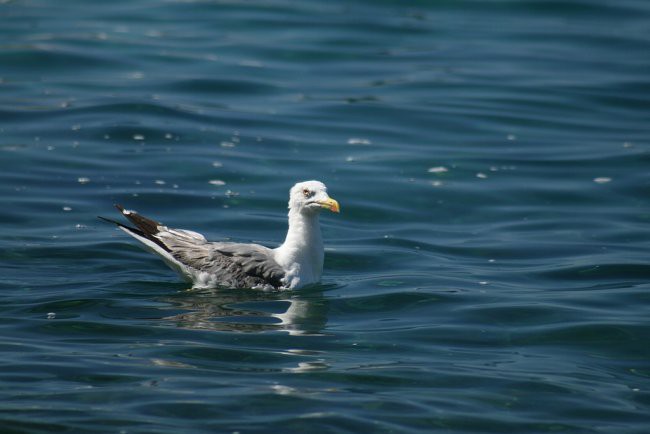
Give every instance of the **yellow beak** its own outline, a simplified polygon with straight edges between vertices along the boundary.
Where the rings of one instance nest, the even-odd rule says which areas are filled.
[[[331,198],[329,198],[323,201],[319,201],[320,206],[329,210],[333,212],[338,213],[340,212],[340,208],[338,202]]]

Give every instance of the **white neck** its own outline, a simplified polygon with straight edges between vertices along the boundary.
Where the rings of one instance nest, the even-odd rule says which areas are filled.
[[[285,279],[287,287],[294,288],[318,282],[322,274],[324,254],[319,221],[319,212],[304,213],[291,209],[289,213],[289,226],[286,238],[283,244],[275,249],[275,259],[287,272]]]

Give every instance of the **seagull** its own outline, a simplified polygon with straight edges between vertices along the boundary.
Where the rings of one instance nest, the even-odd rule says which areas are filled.
[[[273,249],[257,244],[226,242],[210,242],[202,235],[191,230],[169,228],[160,223],[145,217],[118,204],[114,206],[136,227],[125,225],[117,221],[99,216],[103,220],[116,224],[119,228],[139,241],[142,247],[160,256],[164,262],[197,288],[213,288],[217,287],[271,289],[297,289],[319,282],[323,269],[324,251],[319,221],[320,210],[326,209],[336,213],[340,212],[339,203],[328,196],[326,186],[320,181],[311,180],[297,183],[291,188],[289,196],[288,230],[284,243]]]

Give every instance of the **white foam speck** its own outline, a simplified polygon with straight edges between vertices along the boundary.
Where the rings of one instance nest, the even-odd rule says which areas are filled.
[[[372,143],[369,139],[363,138],[349,138],[347,141],[348,144],[353,145],[371,145]]]
[[[435,187],[439,187],[443,185],[444,184],[440,181],[436,180],[437,181],[433,181],[432,180],[431,185]]]
[[[160,185],[164,185],[167,183],[163,180],[155,180],[155,182],[154,180],[155,184]]]
[[[222,141],[220,144],[221,147],[230,148],[231,148],[235,147],[235,143],[227,141]]]
[[[48,312],[46,318],[49,319],[55,319],[56,317],[56,313],[52,312]]]
[[[168,360],[160,359],[151,359],[151,361],[154,365],[161,366],[180,368],[192,368],[192,366],[181,362],[172,361]],[[126,430],[121,432],[126,433]]]
[[[90,182],[90,178],[86,177],[80,177],[76,180],[81,184],[86,184]]]
[[[225,182],[221,180],[218,180],[214,179],[216,180],[211,180],[208,182],[212,185],[218,186],[222,186],[226,184]]]
[[[489,177],[485,174],[481,172],[480,172],[476,174],[476,178],[477,177],[481,179],[485,179]]]
[[[594,182],[599,184],[603,184],[608,183],[612,181],[612,178],[608,177],[598,177],[593,179]]]
[[[274,392],[279,394],[282,395],[289,395],[293,394],[297,392],[297,390],[291,387],[286,386],[277,384],[279,385],[275,385],[271,386],[271,388]]]
[[[351,162],[355,161],[355,158],[352,156],[347,156],[345,160],[347,162]]]
[[[68,212],[72,210],[72,208],[68,206],[64,206],[63,208],[62,206],[63,211],[64,211]]]
[[[221,167],[224,165],[221,162],[217,161],[213,161],[212,164],[213,167]]]
[[[133,137],[134,140],[140,141],[145,140],[145,136],[141,134],[134,134]]]
[[[76,124],[71,127],[72,132],[73,131],[77,131],[81,129],[81,125],[77,124]]]
[[[170,133],[166,133],[164,137],[165,139],[169,139],[168,140],[173,138],[173,135]]]
[[[428,169],[428,173],[443,173],[448,172],[448,169],[446,167],[442,166],[438,166],[436,167],[432,167]]]
[[[507,138],[507,140],[511,141],[515,141],[517,139],[516,135],[512,134],[508,134],[506,138]]]

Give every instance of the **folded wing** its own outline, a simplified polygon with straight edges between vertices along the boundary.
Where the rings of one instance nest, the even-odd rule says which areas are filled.
[[[150,250],[162,257],[169,266],[199,286],[216,284],[236,288],[246,288],[263,286],[282,287],[285,271],[274,259],[272,250],[261,245],[253,244],[209,242],[199,233],[181,229],[171,229],[158,222],[147,218],[133,211],[126,210],[120,205],[115,206],[136,228],[130,227],[109,219],[103,219],[116,224],[123,230],[138,240]]]

